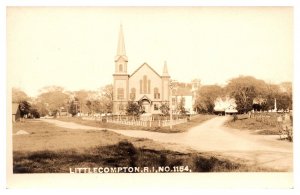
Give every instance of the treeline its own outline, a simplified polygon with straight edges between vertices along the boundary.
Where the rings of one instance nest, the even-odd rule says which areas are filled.
[[[214,109],[216,100],[221,98],[226,99],[230,98],[235,100],[236,108],[239,113],[244,113],[254,109],[266,111],[274,109],[274,102],[276,98],[277,110],[291,110],[293,106],[292,91],[292,82],[286,82],[279,84],[272,84],[255,78],[250,76],[239,76],[228,81],[227,85],[223,86],[215,85],[204,85],[200,87],[196,94],[196,100],[193,108],[199,113],[214,113]],[[59,112],[63,112],[75,116],[78,112],[91,114],[98,113],[111,113],[113,105],[112,101],[113,91],[113,85],[107,85],[96,91],[88,91],[84,90],[76,91],[68,91],[61,87],[57,86],[53,86],[42,88],[38,96],[33,98],[28,97],[26,93],[19,89],[15,88],[12,89],[12,101],[19,104],[21,115],[28,115],[37,118],[41,116],[51,115],[54,116]],[[126,113],[130,115],[141,111],[140,106],[133,102],[129,102],[126,108]],[[165,114],[168,114],[169,106],[162,104],[159,109]],[[180,104],[178,110],[180,111],[185,110],[183,105]],[[184,83],[180,83],[182,86],[191,87]]]
[[[279,84],[274,84],[263,81],[250,76],[239,76],[228,81],[227,85],[222,87],[218,85],[205,85],[201,86],[197,93],[196,102],[194,106],[197,111],[201,113],[213,113],[216,99],[221,98],[229,97],[234,99],[236,104],[236,108],[239,113],[244,113],[253,110],[259,110],[266,111],[274,109],[274,103],[276,98],[277,110],[291,110],[293,106],[292,91],[292,82],[286,82]]]
[[[38,96],[33,98],[28,96],[27,94],[20,89],[14,88],[12,90],[12,103],[18,103],[22,117],[25,115],[31,117],[39,118],[40,116],[44,116],[49,115],[54,116],[58,113],[64,112],[64,113],[73,115],[73,116],[80,112],[85,113],[93,114],[94,113],[108,113],[112,112],[112,85],[107,85],[103,87],[96,91],[88,91],[84,90],[76,91],[68,91],[61,87],[57,86],[51,86],[42,88]]]

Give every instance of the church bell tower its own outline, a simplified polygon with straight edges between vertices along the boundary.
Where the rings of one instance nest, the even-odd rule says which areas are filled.
[[[115,72],[113,75],[113,113],[116,114],[125,114],[125,108],[127,104],[128,100],[129,82],[129,76],[127,72],[127,67],[128,59],[126,55],[124,39],[122,25],[120,25],[119,36],[117,50],[117,55],[116,55],[114,60],[115,64]]]

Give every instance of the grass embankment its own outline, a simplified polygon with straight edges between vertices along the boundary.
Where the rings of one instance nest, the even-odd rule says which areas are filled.
[[[102,166],[109,167],[135,166],[139,167],[152,166],[150,167],[165,166],[173,167],[182,165],[187,166],[194,172],[212,172],[249,171],[270,171],[256,167],[250,167],[241,161],[231,161],[210,153],[200,153],[193,151],[176,152],[167,149],[167,144],[163,145],[148,139],[143,139],[127,137],[110,131],[93,131],[71,130],[55,126],[41,121],[28,120],[24,123],[13,123],[13,134],[20,130],[25,130],[31,134],[25,135],[13,135],[13,169],[14,173],[58,173],[69,172],[69,168],[84,167],[98,167]]]
[[[29,153],[27,152],[14,152],[14,158],[13,169],[14,173],[68,173],[71,169],[75,170],[75,168],[82,167],[96,168],[101,167],[156,167],[154,168],[169,166],[172,171],[175,167],[182,166],[188,166],[188,169],[192,172],[222,172],[245,171],[255,171],[244,165],[223,159],[219,159],[215,157],[203,155],[199,153],[190,153],[186,154],[167,150],[160,150],[162,151],[134,147],[132,143],[126,141],[122,141],[114,145],[90,148],[82,152],[78,152],[74,150],[50,151],[42,151]],[[262,169],[255,169],[261,171],[266,171]]]
[[[78,117],[63,118],[59,118],[56,120],[59,120],[67,122],[73,122],[84,125],[102,128],[114,129],[125,130],[141,130],[157,132],[168,133],[177,133],[184,132],[191,128],[200,124],[206,121],[215,117],[217,117],[214,115],[198,115],[186,123],[178,124],[179,125],[174,125],[172,129],[169,128],[169,126],[163,127],[149,127],[135,126],[118,124],[102,122],[101,121],[89,120],[84,120]]]
[[[254,118],[244,118],[246,119],[232,120],[227,121],[225,125],[228,127],[236,129],[245,130],[250,130],[257,134],[266,135],[278,135],[280,134],[279,130],[280,130],[278,126],[274,125],[271,125],[258,121]]]

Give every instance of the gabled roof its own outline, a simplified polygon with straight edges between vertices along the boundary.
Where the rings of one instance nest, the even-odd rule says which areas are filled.
[[[145,99],[151,102],[152,102],[150,98],[148,96],[144,95],[137,101],[145,100],[143,99]]]
[[[161,77],[151,66],[146,63],[144,63],[134,71],[130,76],[131,77],[144,66],[147,66],[149,68],[156,74],[160,77]]]
[[[122,55],[118,55],[116,56],[115,57],[115,63],[117,61],[121,58],[123,58],[127,63],[128,61],[128,60],[127,56]]]

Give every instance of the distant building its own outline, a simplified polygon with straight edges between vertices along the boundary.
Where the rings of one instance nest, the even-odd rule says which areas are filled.
[[[235,102],[235,99],[230,97],[220,98],[220,97],[216,99],[214,103],[215,105],[214,109],[215,113],[224,114],[233,114],[238,113],[237,109],[236,108],[237,106]]]
[[[200,87],[200,80],[195,79],[190,83],[181,83],[181,84],[176,86],[172,91],[172,98],[171,107],[174,113],[177,109],[180,104],[181,103],[182,103],[184,108],[185,108],[185,111],[191,114],[197,113],[196,112],[194,109],[195,102],[197,94],[197,92]]]
[[[19,103],[12,103],[12,122],[16,122],[20,120],[21,116],[19,107]]]

